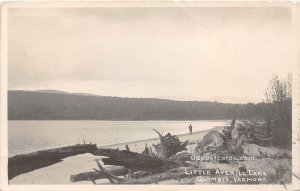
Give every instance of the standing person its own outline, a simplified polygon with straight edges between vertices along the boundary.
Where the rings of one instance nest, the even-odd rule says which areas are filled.
[[[189,132],[191,136],[192,133],[192,125],[190,124],[188,128],[189,128]]]

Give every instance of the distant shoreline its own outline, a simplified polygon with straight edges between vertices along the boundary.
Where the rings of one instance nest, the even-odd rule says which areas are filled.
[[[8,91],[8,120],[101,120],[120,121],[129,120],[133,121],[174,120],[178,121],[213,120],[231,120],[234,118],[242,119],[251,116],[256,116],[256,111],[262,107],[266,107],[266,103],[250,103],[240,104],[205,101],[177,101],[165,99],[141,98],[112,97],[106,96],[89,96],[67,93],[69,94],[22,91]]]

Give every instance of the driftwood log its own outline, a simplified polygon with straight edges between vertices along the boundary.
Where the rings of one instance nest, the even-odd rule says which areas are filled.
[[[195,148],[195,152],[200,152],[204,150],[209,147],[212,147],[216,149],[222,149],[226,146],[225,141],[226,141],[225,138],[222,137],[217,130],[212,130],[210,131],[204,135],[202,141],[198,142],[196,147]]]
[[[103,173],[103,174],[111,183],[122,182],[124,181],[124,178],[121,178],[117,176],[112,174],[105,169],[100,163],[100,162],[96,160],[98,166],[100,170],[94,169],[96,172],[100,172]],[[96,184],[95,181],[91,181],[95,184]]]
[[[238,123],[233,119],[230,126],[225,127],[222,131],[213,130],[209,131],[197,145],[195,148],[195,152],[203,154],[203,152],[211,152],[230,153],[237,156],[241,155],[243,152],[242,145],[247,144],[255,144],[260,146],[267,147],[271,145],[271,142],[274,138],[267,133],[267,128],[272,126],[274,124],[268,123],[254,123],[250,121],[243,121]]]
[[[77,144],[79,145],[70,146],[59,148],[47,150],[40,151],[28,154],[17,155],[8,159],[8,178],[9,180],[18,175],[28,172],[57,163],[61,161],[61,159],[72,156],[80,154],[89,153],[93,153],[93,151],[97,148],[95,144],[85,144],[81,145]]]
[[[136,170],[134,171],[141,170],[142,170],[150,172],[158,172],[163,171],[174,168],[186,165],[186,164],[176,161],[174,161],[166,159],[162,159],[145,155],[139,153],[127,151],[126,150],[108,149],[96,149],[98,150],[94,150],[93,154],[97,156],[105,156],[109,158],[103,158],[102,160],[105,165],[110,165],[123,166],[129,169]]]
[[[181,143],[177,136],[173,135],[173,136],[169,133],[164,136],[156,130],[154,128],[153,130],[159,135],[160,143],[156,145],[154,144],[152,145],[155,149],[159,158],[165,159],[183,150],[186,150],[186,147],[188,143],[188,141],[182,142]]]
[[[71,175],[70,178],[71,182],[86,181],[94,181],[98,179],[102,179],[107,177],[106,176],[103,172],[96,171],[93,171],[89,172],[85,172],[74,175]],[[106,171],[116,176],[123,176],[127,174],[128,173],[128,169],[123,167],[117,166],[113,166],[115,167],[107,168],[106,167]]]

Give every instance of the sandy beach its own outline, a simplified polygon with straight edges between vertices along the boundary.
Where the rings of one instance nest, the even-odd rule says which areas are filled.
[[[91,154],[81,154],[75,156],[69,157],[58,163],[39,169],[26,173],[20,175],[15,177],[9,181],[9,184],[93,184],[89,181],[84,181],[72,183],[70,180],[70,176],[76,174],[84,172],[93,171],[93,168],[98,168],[95,159],[102,158]],[[159,143],[159,138],[152,139],[140,140],[137,141],[121,143],[112,145],[103,146],[100,148],[118,148],[121,150],[125,150],[125,145],[128,145],[131,151],[140,153],[144,150],[146,143],[149,147],[150,145]],[[197,141],[201,141],[203,137],[210,130],[206,130],[194,132],[192,135],[188,134],[181,134],[177,135],[181,142],[187,140],[192,143],[196,143]],[[194,148],[196,144],[191,144],[187,146],[187,152],[191,152]],[[102,183],[108,180],[98,180],[97,183]],[[212,129],[219,129],[223,127],[217,127]]]

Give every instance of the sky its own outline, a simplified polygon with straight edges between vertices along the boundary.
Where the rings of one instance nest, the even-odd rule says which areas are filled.
[[[291,54],[291,34],[290,12],[288,8],[281,7],[271,8],[190,8],[185,7],[153,8],[115,8],[11,8],[8,12],[8,88],[12,90],[58,90],[77,93],[88,93],[107,96],[163,98],[177,100],[188,100],[230,102],[234,103],[261,102],[264,97],[264,91],[273,74],[278,74],[283,77],[292,69]]]

